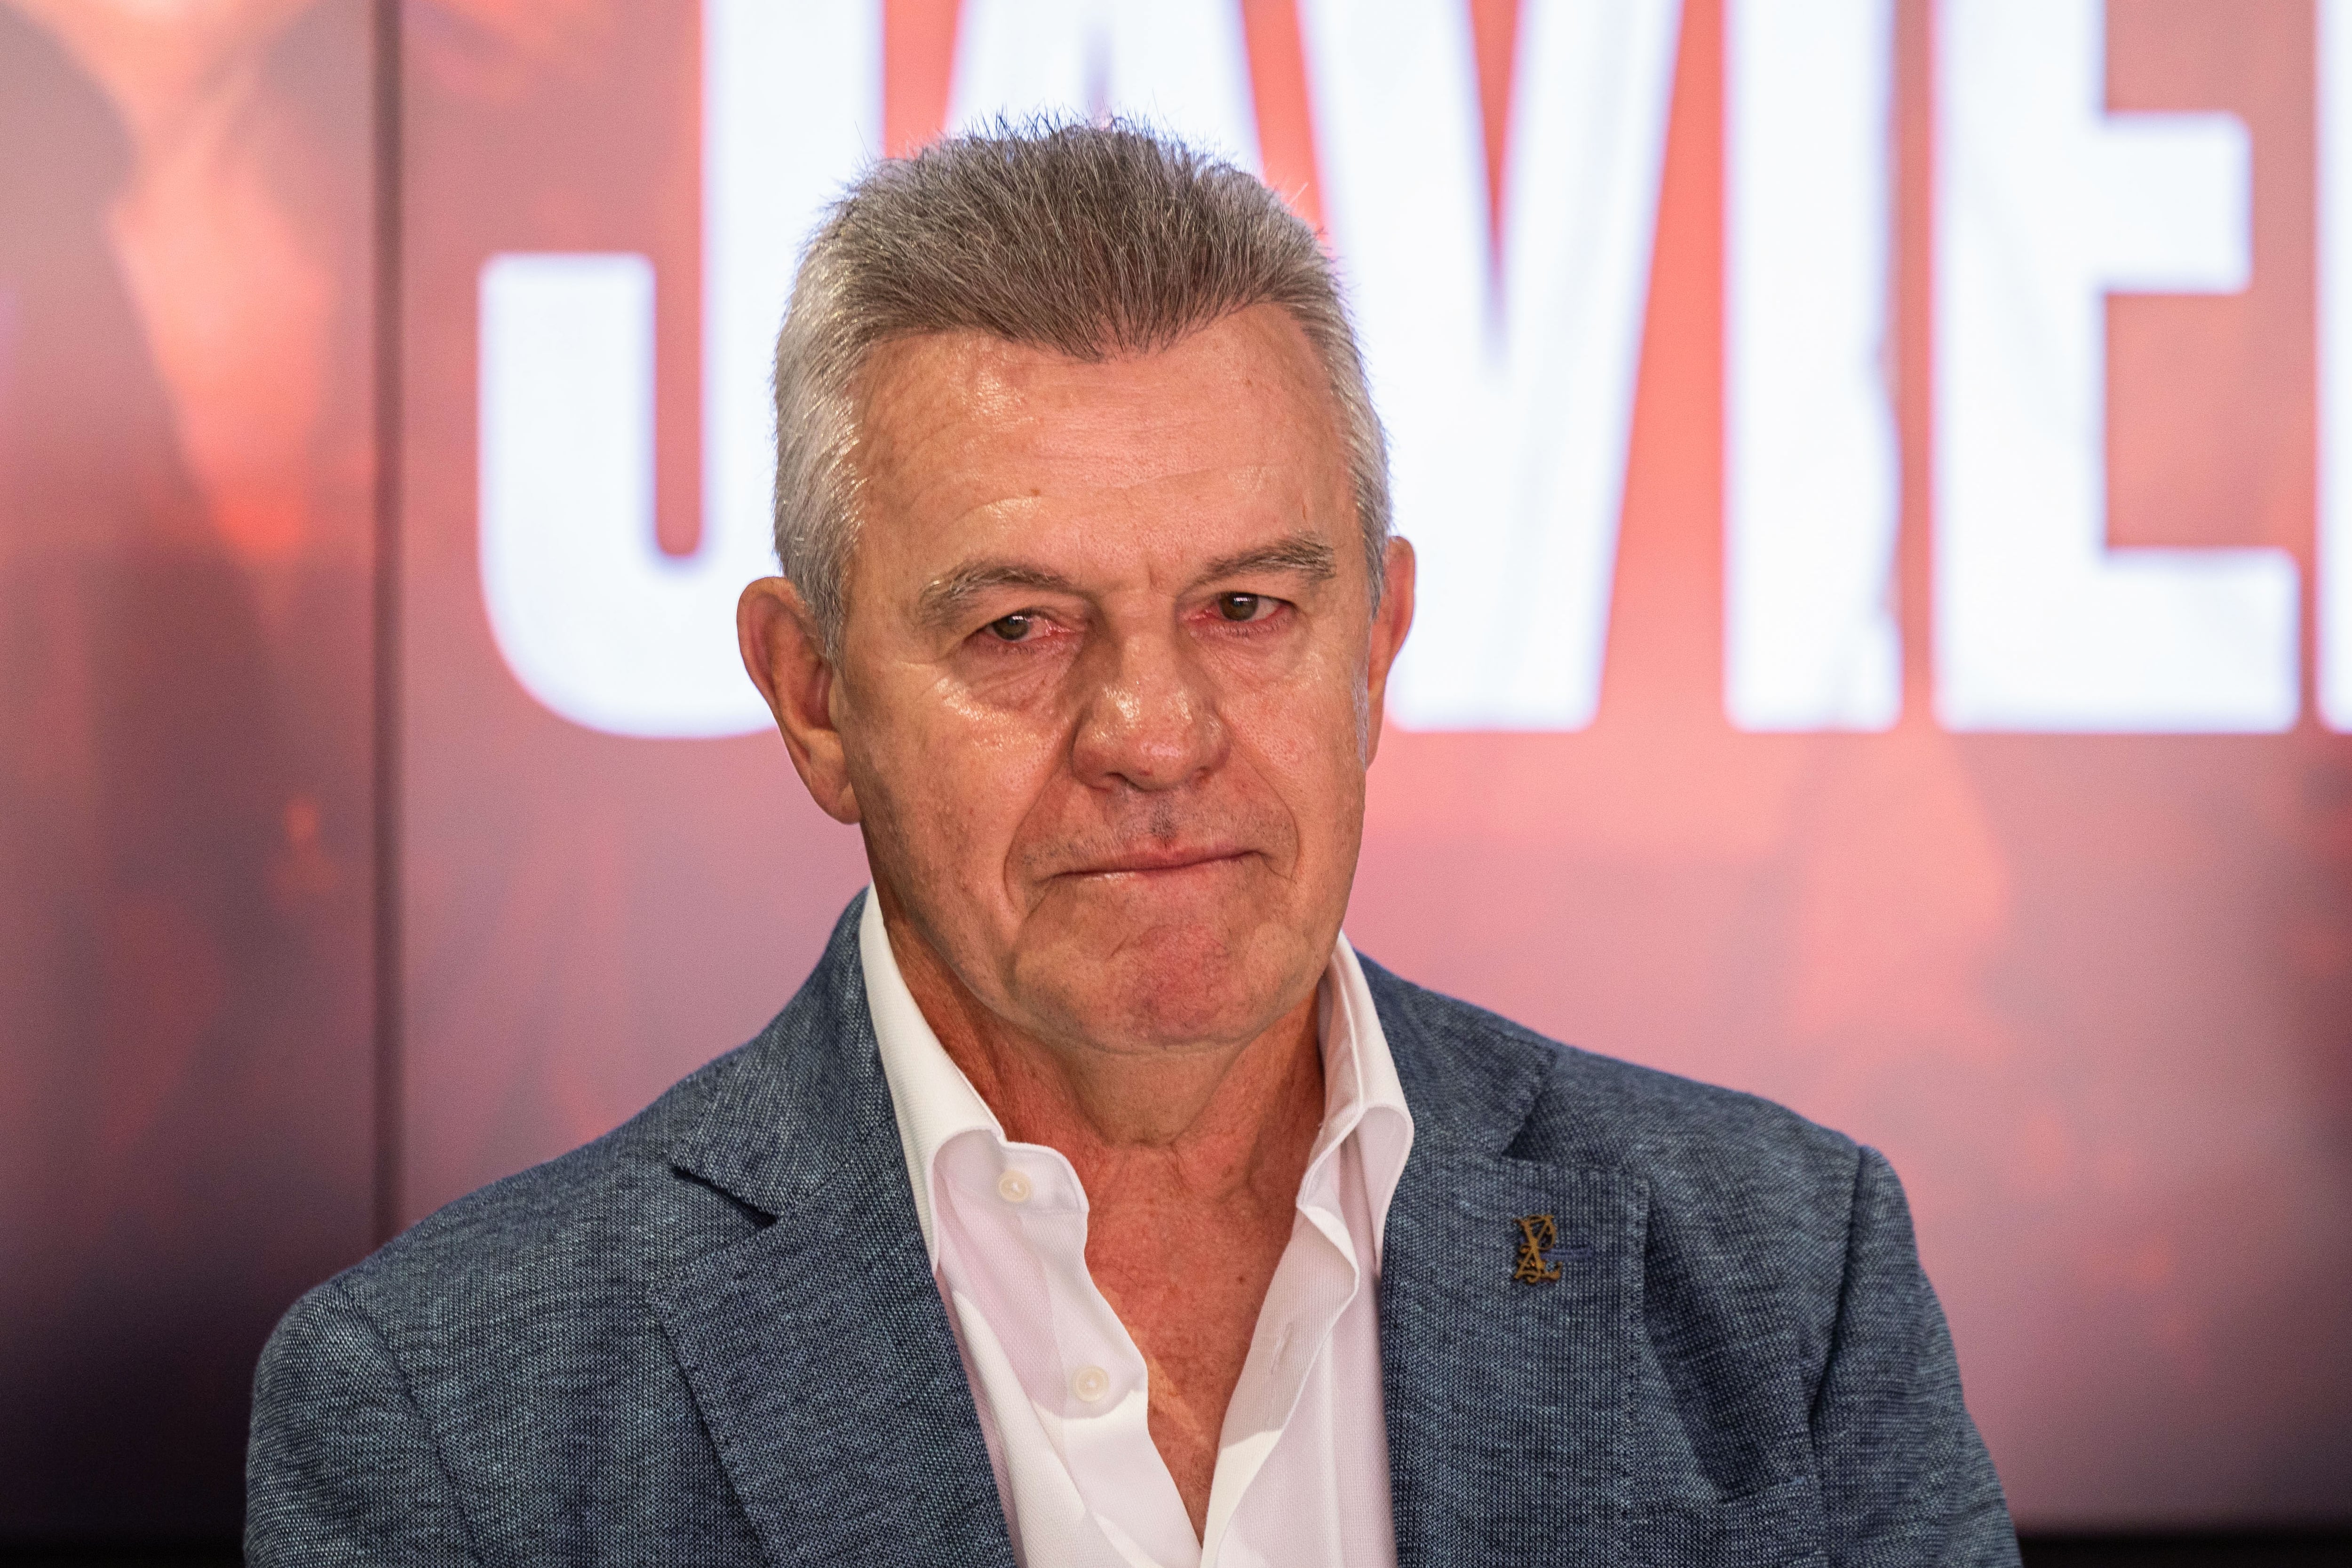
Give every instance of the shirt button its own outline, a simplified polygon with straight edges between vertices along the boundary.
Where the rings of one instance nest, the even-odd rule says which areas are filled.
[[[1030,1178],[1019,1169],[1007,1169],[1001,1176],[997,1185],[998,1193],[1004,1201],[1016,1205],[1026,1203],[1033,1197],[1034,1188]]]
[[[1108,1374],[1099,1366],[1088,1365],[1076,1370],[1072,1378],[1072,1389],[1076,1397],[1085,1403],[1091,1404],[1099,1402],[1109,1392],[1110,1381]]]

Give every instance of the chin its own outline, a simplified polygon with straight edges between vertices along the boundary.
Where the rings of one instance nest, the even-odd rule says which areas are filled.
[[[1244,932],[1226,932],[1204,924],[1160,925],[1114,942],[1085,942],[1054,952],[1048,966],[1059,974],[1036,973],[1076,1033],[1108,1043],[1115,1040],[1150,1047],[1248,1040],[1267,1028],[1312,990],[1324,965],[1306,953],[1294,928],[1253,921]]]

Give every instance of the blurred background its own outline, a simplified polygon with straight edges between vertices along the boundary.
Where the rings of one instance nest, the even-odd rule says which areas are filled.
[[[2117,1562],[2334,1559],[2352,1519],[2352,5],[2328,0],[0,0],[0,1555],[223,1555],[238,1531],[248,1377],[267,1330],[298,1294],[444,1201],[607,1130],[685,1071],[748,1038],[792,994],[863,871],[858,841],[808,804],[734,659],[729,609],[764,556],[767,354],[799,239],[862,161],[1003,113],[1130,114],[1259,170],[1328,235],[1360,314],[1426,594],[1373,784],[1349,935],[1386,965],[1588,1048],[1766,1094],[1885,1150],[1906,1178],[1975,1409],[2036,1556]]]

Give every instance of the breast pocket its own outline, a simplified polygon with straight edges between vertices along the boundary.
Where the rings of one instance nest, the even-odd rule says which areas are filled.
[[[1823,1562],[1819,1492],[1811,1477],[1801,1478],[1717,1502],[1658,1508],[1636,1512],[1629,1521],[1629,1562],[1633,1568],[1802,1568]]]

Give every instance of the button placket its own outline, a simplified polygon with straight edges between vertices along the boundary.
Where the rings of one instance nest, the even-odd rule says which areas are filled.
[[[1005,1218],[1013,1220],[1044,1270],[1052,1337],[1059,1363],[1066,1417],[1078,1424],[1065,1432],[1065,1442],[1082,1446],[1108,1438],[1108,1432],[1085,1439],[1078,1433],[1119,1410],[1129,1390],[1140,1386],[1140,1368],[1125,1331],[1092,1281],[1084,1255],[1087,1207],[1075,1176],[1047,1158],[1034,1173],[1008,1166],[1000,1177],[998,1197],[1012,1207]],[[1077,1448],[1065,1448],[1066,1461],[1076,1459]]]

